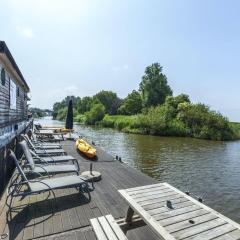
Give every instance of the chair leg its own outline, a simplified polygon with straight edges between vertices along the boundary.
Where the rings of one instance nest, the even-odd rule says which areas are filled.
[[[55,193],[53,189],[49,190],[52,192],[54,201],[55,209],[57,212],[58,210],[57,201]],[[52,213],[54,214],[54,207],[52,207],[53,211]]]

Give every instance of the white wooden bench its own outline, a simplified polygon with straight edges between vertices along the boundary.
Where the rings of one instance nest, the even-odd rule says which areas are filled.
[[[90,220],[91,224],[96,235],[99,240],[127,240],[127,238],[120,227],[116,222],[112,215],[105,215],[107,216],[102,216],[97,218],[91,219]]]

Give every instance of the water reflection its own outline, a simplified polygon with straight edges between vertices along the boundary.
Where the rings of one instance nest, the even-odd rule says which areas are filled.
[[[123,133],[110,129],[94,128],[77,125],[75,125],[75,130],[90,141],[93,140],[100,146],[113,155],[119,155],[125,163],[157,179],[162,182],[167,182],[183,190],[189,190],[195,195],[200,196],[204,196],[205,201],[208,205],[232,218],[240,223],[240,209],[239,205],[240,193],[239,179],[240,173],[240,157],[239,153],[240,145],[240,141],[230,142],[218,142],[186,138],[161,137],[136,135]],[[61,123],[57,121],[53,122],[45,119],[40,122],[50,125],[60,125]]]

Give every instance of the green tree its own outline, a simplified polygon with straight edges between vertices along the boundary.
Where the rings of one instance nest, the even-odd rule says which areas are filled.
[[[69,107],[68,106],[69,100],[72,99],[73,105],[74,110],[76,107],[76,105],[80,98],[78,97],[72,96],[68,96],[66,97],[60,102],[56,102],[53,106],[53,114],[52,112],[53,119],[65,120],[65,115],[64,117],[65,110],[62,109]]]
[[[167,78],[162,72],[162,65],[161,67],[159,63],[153,63],[153,64],[149,66],[145,69],[145,73],[140,84],[140,90],[142,95],[143,101],[145,107],[155,106],[159,104],[163,104],[164,103],[167,96],[171,96],[172,95],[172,91],[169,85],[168,86]]]
[[[90,111],[91,108],[93,104],[93,98],[91,97],[83,97],[82,99],[80,98],[77,103],[77,106],[76,107],[78,112],[82,114],[88,111]]]
[[[138,113],[141,112],[142,108],[142,100],[141,95],[138,91],[134,90],[133,89],[132,93],[128,94],[128,96],[124,99],[123,103],[119,109],[118,108],[118,113],[124,115],[133,115]]]
[[[111,115],[113,115],[117,113],[117,110],[120,105],[120,100],[117,96],[117,94],[111,91],[107,91],[103,90],[99,92],[93,97],[96,100],[94,101],[99,101],[105,108],[106,112]]]
[[[99,103],[98,104],[94,104],[90,111],[89,111],[85,113],[86,119],[86,124],[94,125],[96,122],[100,121],[104,118],[105,112],[105,108],[103,104]]]

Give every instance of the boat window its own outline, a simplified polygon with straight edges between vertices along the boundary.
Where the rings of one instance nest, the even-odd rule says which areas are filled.
[[[17,88],[17,96],[18,98],[20,94],[20,90],[18,86]]]
[[[5,70],[3,67],[1,70],[1,83],[4,87],[5,85],[6,77]]]

